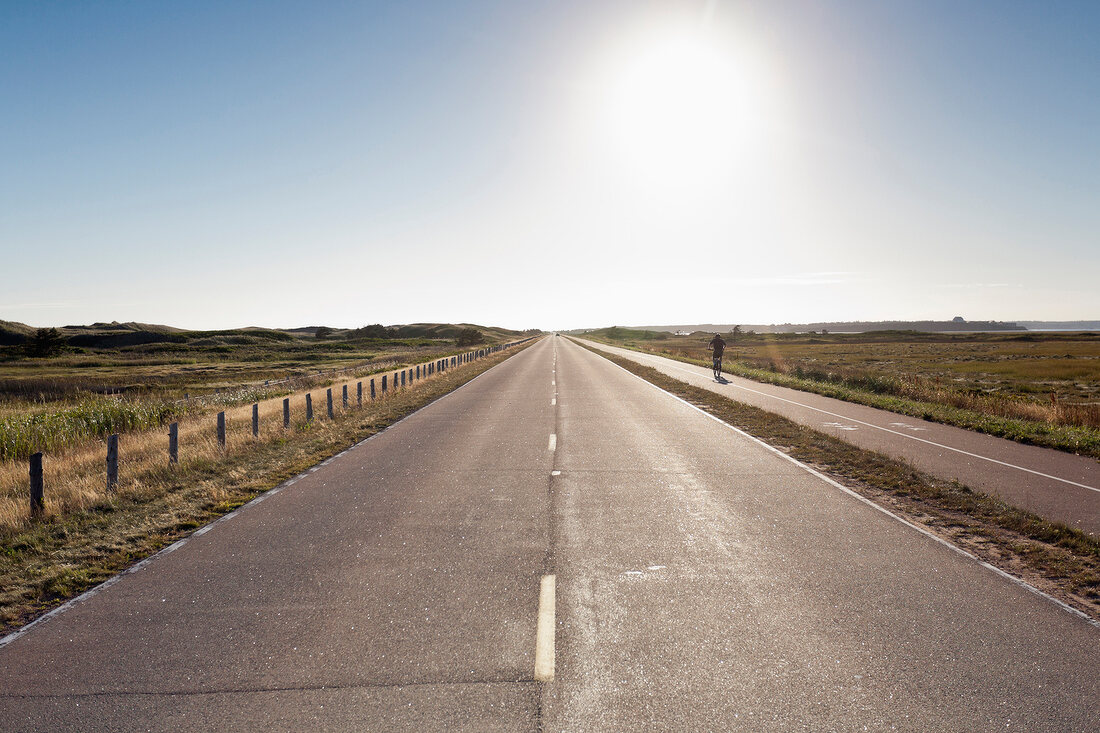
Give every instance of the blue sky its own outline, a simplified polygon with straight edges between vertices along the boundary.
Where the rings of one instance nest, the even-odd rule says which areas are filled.
[[[545,328],[636,323],[805,321],[897,318],[1100,319],[1100,5],[1081,2],[564,2],[511,3],[7,3],[0,5],[0,318],[41,325],[130,319],[199,328],[453,321]]]

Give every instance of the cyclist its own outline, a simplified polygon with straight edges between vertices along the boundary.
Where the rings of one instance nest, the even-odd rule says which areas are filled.
[[[708,343],[713,353],[713,362],[714,376],[717,381],[721,378],[722,366],[722,358],[726,343],[718,333],[715,333],[713,339]]]

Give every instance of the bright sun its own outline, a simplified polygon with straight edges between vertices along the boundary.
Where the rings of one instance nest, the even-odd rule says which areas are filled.
[[[765,100],[748,64],[733,51],[705,34],[683,33],[659,38],[650,38],[624,53],[613,69],[605,102],[612,144],[630,165],[633,174],[663,185],[709,185],[728,175],[732,168],[746,164],[754,150],[763,144],[765,129]]]

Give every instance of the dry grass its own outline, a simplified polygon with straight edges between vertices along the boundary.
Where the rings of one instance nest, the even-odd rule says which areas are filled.
[[[282,396],[259,401],[260,431],[254,438],[251,428],[252,405],[244,404],[226,409],[227,427],[227,449],[223,451],[216,439],[216,406],[179,420],[179,446],[180,462],[172,471],[182,473],[228,458],[242,451],[254,450],[256,446],[289,439],[319,427],[327,419],[325,389],[332,389],[334,409],[338,416],[347,411],[342,406],[342,388],[348,386],[350,410],[356,410],[356,384],[363,381],[364,401],[370,408],[370,378],[375,379],[378,399],[382,399],[380,374],[373,377],[354,377],[323,387],[310,387],[289,395],[292,419],[290,429],[283,429]],[[76,442],[44,457],[46,518],[94,508],[111,499],[106,492],[105,439]],[[169,478],[167,427],[160,425],[151,429],[127,432],[120,436],[118,499],[141,499],[156,494]],[[31,521],[28,494],[28,464],[23,459],[0,462],[0,535],[24,528]],[[314,424],[306,423],[306,394],[313,395]],[[438,373],[404,388],[415,389],[440,377]],[[388,386],[396,371],[386,373]],[[385,398],[391,398],[395,394],[391,385]]]
[[[1100,337],[1092,334],[967,334],[959,337],[934,334],[888,333],[884,334],[820,335],[763,334],[730,340],[724,361],[727,373],[978,431],[1022,442],[1100,458]],[[588,334],[584,337],[709,367],[706,338],[619,329],[605,329]]]

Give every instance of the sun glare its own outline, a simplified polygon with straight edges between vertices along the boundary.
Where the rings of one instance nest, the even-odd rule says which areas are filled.
[[[614,65],[604,100],[612,148],[625,159],[634,174],[664,186],[709,185],[726,176],[739,165],[744,165],[763,144],[766,130],[766,101],[749,65],[733,49],[704,33],[681,33],[635,43]]]

